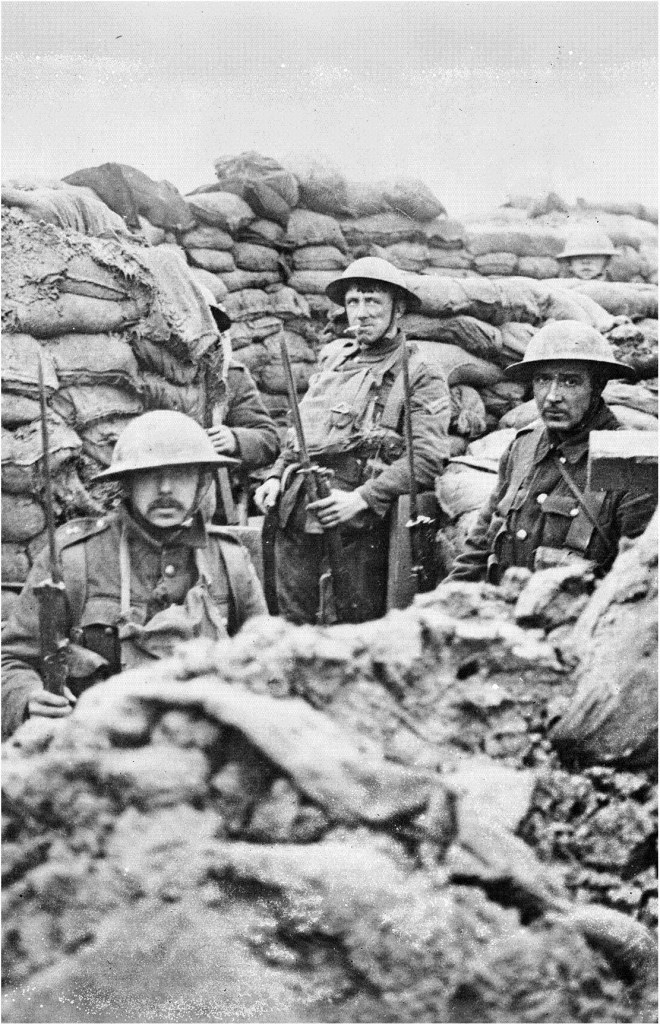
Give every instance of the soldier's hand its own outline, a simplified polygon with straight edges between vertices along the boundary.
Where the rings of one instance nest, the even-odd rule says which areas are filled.
[[[41,716],[53,718],[67,717],[72,711],[77,699],[68,688],[64,686],[62,695],[43,690],[36,692],[28,703],[28,716]]]
[[[210,439],[216,454],[225,455],[231,455],[235,453],[238,447],[236,437],[230,428],[223,424],[207,428],[207,433]]]
[[[350,520],[360,512],[368,508],[368,504],[357,491],[343,491],[333,489],[329,497],[318,500],[308,505],[308,509],[314,513],[324,528],[332,528]]]
[[[276,477],[270,477],[255,490],[254,499],[256,505],[264,514],[276,506],[280,492],[280,480]]]

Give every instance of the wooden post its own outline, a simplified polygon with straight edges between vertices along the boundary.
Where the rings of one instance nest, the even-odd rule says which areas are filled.
[[[651,431],[622,430],[618,431],[591,431],[589,441],[588,484],[589,490],[628,490],[641,493],[645,492],[657,495],[658,487],[658,434]]]

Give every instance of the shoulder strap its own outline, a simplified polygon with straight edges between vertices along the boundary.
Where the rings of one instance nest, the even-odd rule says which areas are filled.
[[[555,455],[555,461],[561,475],[587,517],[605,544],[609,551],[612,547],[611,542],[602,528],[598,521],[596,513],[590,504],[586,496],[579,488],[559,458]],[[597,496],[598,507],[601,508],[604,500],[604,494]]]
[[[385,403],[379,426],[395,431],[399,431],[404,405],[404,393],[403,374],[400,366]],[[409,355],[409,372],[411,376],[424,362],[423,356],[416,348]]]

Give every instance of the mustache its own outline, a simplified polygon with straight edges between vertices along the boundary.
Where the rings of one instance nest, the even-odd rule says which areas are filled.
[[[149,513],[156,510],[173,509],[179,511],[185,511],[184,507],[174,498],[161,497],[154,500],[148,507],[147,512]]]

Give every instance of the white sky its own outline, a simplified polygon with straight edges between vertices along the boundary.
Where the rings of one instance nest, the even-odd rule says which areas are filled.
[[[328,158],[351,177],[369,179],[400,174],[423,178],[456,217],[483,211],[502,203],[508,194],[554,188],[565,197],[657,203],[657,10],[655,2],[488,0],[478,2],[305,0],[294,2],[134,0],[130,3],[6,0],[1,4],[3,57],[2,120],[2,177],[55,177],[111,160],[132,164],[157,179],[168,178],[184,192],[214,179],[213,159],[253,148],[278,158],[306,154]]]

